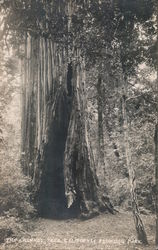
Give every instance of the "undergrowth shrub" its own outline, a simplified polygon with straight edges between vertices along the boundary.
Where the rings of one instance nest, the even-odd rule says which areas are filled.
[[[9,172],[9,167],[5,166],[1,172],[0,183],[0,205],[1,203],[0,210],[0,215],[3,215],[5,212],[10,211],[10,213],[17,217],[23,217],[28,218],[34,211],[34,209],[30,202],[30,195],[29,191],[30,187],[30,180],[22,174],[20,168],[16,166],[11,168]]]
[[[19,162],[15,162],[9,158],[6,161],[6,157],[1,155],[2,163],[0,169],[0,243],[4,242],[6,238],[15,236],[16,237],[21,237],[25,230],[25,223],[35,214],[35,210],[33,206],[30,201],[30,183],[31,183],[29,178],[23,175]]]

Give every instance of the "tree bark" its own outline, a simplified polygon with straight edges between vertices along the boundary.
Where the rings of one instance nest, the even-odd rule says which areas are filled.
[[[77,57],[80,61],[73,69],[73,99],[72,104],[73,107],[71,115],[68,133],[68,138],[66,144],[65,157],[64,161],[65,177],[65,188],[69,208],[76,201],[79,205],[80,211],[83,217],[87,218],[93,216],[97,214],[101,211],[110,210],[108,211],[113,212],[113,208],[107,196],[101,197],[101,194],[99,194],[99,185],[94,164],[93,154],[88,136],[87,128],[86,103],[86,84],[84,64],[80,58],[79,51],[77,51]]]

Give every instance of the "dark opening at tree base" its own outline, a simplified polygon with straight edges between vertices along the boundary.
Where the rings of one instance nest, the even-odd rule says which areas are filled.
[[[63,163],[65,147],[66,140],[69,121],[70,111],[70,103],[67,103],[67,96],[65,92],[61,92],[61,94],[58,99],[56,108],[55,112],[55,116],[50,127],[49,134],[49,141],[45,147],[45,150],[43,162],[43,167],[44,171],[43,171],[41,184],[39,198],[39,212],[40,216],[45,217],[62,219],[68,217],[73,217],[77,216],[78,212],[77,204],[72,207],[68,209],[67,206],[67,200],[65,196],[64,176]]]
[[[74,218],[78,218],[80,214],[79,208],[78,208],[77,204],[74,204],[72,207],[68,208],[67,209],[66,203],[65,205],[63,201],[55,200],[46,200],[44,205],[41,204],[41,208],[39,212],[39,216],[45,218],[60,220],[70,219]]]

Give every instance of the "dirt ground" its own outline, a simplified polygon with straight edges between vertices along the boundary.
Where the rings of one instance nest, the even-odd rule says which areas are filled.
[[[142,215],[146,230],[148,236],[149,246],[146,247],[141,245],[136,239],[134,224],[131,212],[123,212],[123,211],[115,215],[103,214],[99,216],[89,220],[83,221],[77,219],[61,220],[39,219],[33,222],[34,229],[22,238],[18,239],[14,238],[7,239],[6,243],[0,247],[1,250],[13,250],[11,249],[21,250],[86,250],[143,250],[141,249],[150,250],[154,250],[154,230],[155,232],[154,215]]]

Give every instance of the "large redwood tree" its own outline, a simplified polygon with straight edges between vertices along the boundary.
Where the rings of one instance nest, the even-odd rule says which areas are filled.
[[[45,12],[42,20],[38,20],[37,33],[32,26],[29,31],[24,32],[25,41],[21,49],[25,56],[22,60],[23,76],[22,140],[22,160],[24,172],[32,178],[32,185],[34,192],[34,199],[41,215],[58,217],[63,216],[75,216],[80,215],[85,218],[91,217],[105,211],[109,211],[113,213],[114,210],[108,198],[107,194],[101,194],[96,172],[96,167],[94,162],[92,149],[87,127],[86,79],[85,56],[73,38],[78,36],[77,31],[74,37],[75,28],[72,32],[72,24],[74,21],[76,11],[80,6],[73,1],[41,1],[41,9]],[[55,26],[55,21],[61,25],[61,29]],[[36,11],[38,4],[30,6]],[[85,0],[82,4],[86,4]]]

